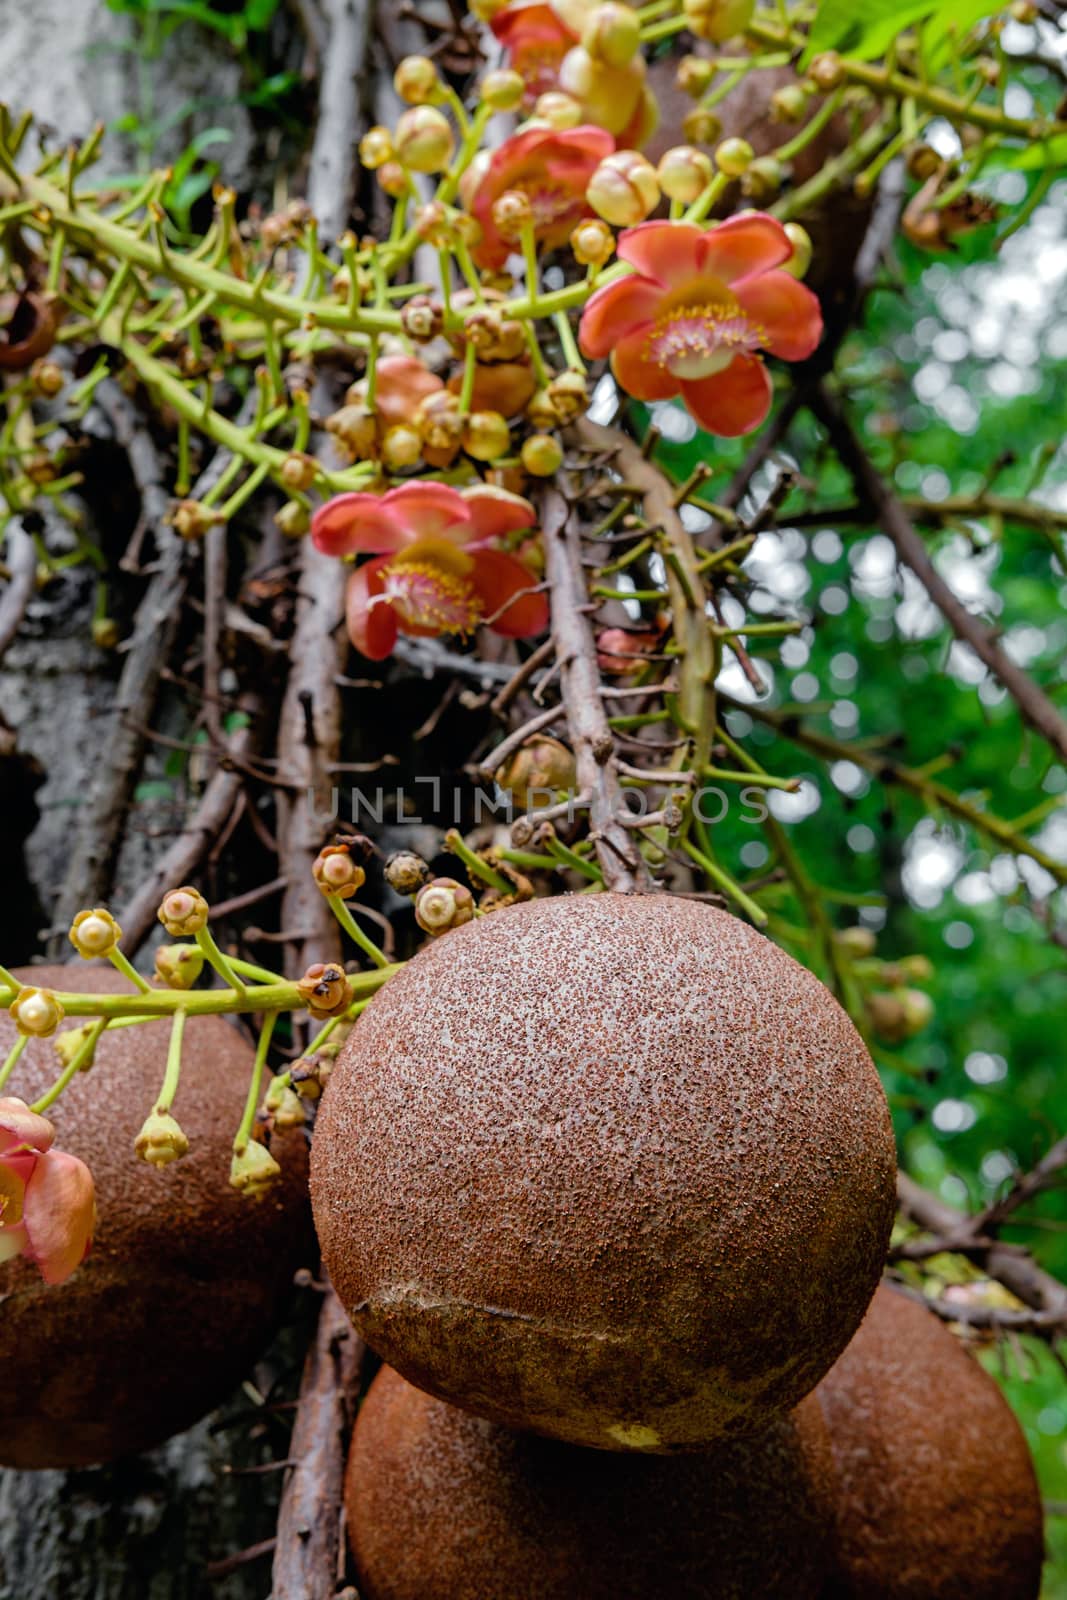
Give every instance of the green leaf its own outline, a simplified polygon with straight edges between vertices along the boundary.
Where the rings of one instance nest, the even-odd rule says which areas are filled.
[[[821,0],[810,34],[802,64],[807,65],[815,55],[830,49],[863,61],[883,55],[893,40],[902,30],[938,9],[937,0],[862,0],[858,5],[848,0]]]
[[[249,31],[262,31],[270,24],[279,7],[280,0],[248,0],[245,9],[245,23]]]
[[[962,40],[979,20],[1002,11],[1003,7],[999,0],[951,0],[951,3],[935,7],[929,20],[923,28],[921,44],[923,58],[929,71],[933,71],[941,66],[950,53],[953,39]]]
[[[1049,167],[1056,168],[1067,165],[1067,134],[1060,134],[1053,138],[1013,149],[1003,146],[998,153],[1001,163],[1014,170],[1041,170]]]

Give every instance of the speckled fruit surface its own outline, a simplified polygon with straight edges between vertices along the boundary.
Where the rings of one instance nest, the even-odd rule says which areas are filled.
[[[270,1339],[296,1268],[310,1260],[306,1142],[300,1129],[275,1138],[272,1148],[284,1171],[275,1192],[257,1204],[228,1187],[231,1143],[243,1109],[253,1057],[251,1048],[222,1017],[202,1017],[186,1024],[181,1082],[174,1110],[190,1140],[190,1154],[159,1172],[141,1163],[132,1143],[162,1084],[169,1030],[166,1020],[104,1033],[91,1072],[77,1076],[51,1112],[57,1144],[83,1159],[94,1173],[99,1221],[90,1256],[64,1285],[49,1288],[31,1263],[19,1259],[0,1265],[0,1369],[5,1375],[0,1464],[24,1468],[87,1465],[146,1448],[189,1426],[227,1396]],[[68,990],[117,992],[130,989],[110,967],[80,963],[70,967],[32,967],[17,973],[24,982]],[[5,1091],[31,1101],[54,1081],[60,1066],[50,1040],[31,1040]],[[6,1053],[16,1035],[8,1015],[0,1011],[0,1052]]]
[[[783,952],[739,920],[690,900],[605,894],[531,901],[459,928],[426,948],[371,1002],[338,1060],[322,1104],[312,1155],[312,1202],[325,1261],[343,1303],[369,1344],[413,1383],[490,1419],[598,1448],[682,1452],[755,1427],[808,1394],[850,1339],[878,1282],[894,1210],[894,1148],[886,1101],[861,1039],[824,986]]]
[[[722,1442],[709,1456],[674,1458],[592,1452],[498,1427],[426,1395],[383,1367],[362,1406],[353,1438],[346,1481],[347,1526],[364,1600],[754,1600],[810,1600],[818,1593],[828,1560],[833,1468],[818,1404],[811,1398],[752,1437]]]
[[[879,1290],[857,1336],[816,1391],[829,1428],[838,1477],[836,1574],[824,1592],[825,1600],[1036,1600],[1040,1590],[1043,1545],[1041,1501],[1025,1437],[995,1382],[936,1317],[910,1298],[883,1286]]]

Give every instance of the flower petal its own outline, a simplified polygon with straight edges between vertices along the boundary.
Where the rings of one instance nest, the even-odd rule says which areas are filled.
[[[47,1151],[53,1143],[55,1130],[52,1123],[46,1118],[30,1110],[24,1101],[15,1097],[0,1098],[0,1154],[14,1147],[25,1145],[36,1151]]]
[[[633,275],[610,284],[595,292],[585,306],[579,326],[579,341],[582,352],[591,359],[609,355],[620,339],[653,322],[665,296],[659,283],[639,275]]]
[[[456,489],[436,481],[413,480],[387,492],[382,498],[382,505],[389,516],[405,530],[404,544],[425,538],[445,538],[464,545],[472,535],[470,510],[464,498]]]
[[[536,588],[538,580],[530,570],[514,557],[499,551],[480,549],[475,553],[474,566],[470,581],[482,604],[485,616],[494,631],[508,637],[524,637],[541,632],[548,626],[549,610],[546,595],[539,593],[522,593]],[[507,604],[510,596],[518,597]]]
[[[472,544],[479,544],[505,535],[516,530],[533,526],[536,521],[536,513],[531,503],[523,497],[492,485],[480,483],[460,491],[469,508],[473,529]]]
[[[772,393],[771,381],[762,362],[756,357],[739,354],[724,372],[699,380],[682,380],[680,387],[683,400],[697,422],[710,433],[725,437],[734,437],[751,431],[761,424],[769,411]]]
[[[384,589],[379,572],[389,558],[383,557],[361,565],[350,576],[346,590],[346,620],[349,637],[357,650],[369,659],[380,660],[387,658],[395,647],[398,631],[397,619],[393,607],[381,598]]]
[[[668,399],[679,393],[679,380],[657,363],[647,359],[645,354],[647,339],[645,331],[641,330],[621,340],[612,352],[611,363],[613,373],[619,386],[633,398],[646,401]]]
[[[756,212],[728,218],[704,233],[699,262],[703,270],[733,285],[736,280],[781,266],[791,258],[793,247],[782,225],[768,214]]]
[[[46,1282],[57,1285],[66,1280],[83,1260],[88,1250],[95,1219],[94,1186],[90,1171],[82,1161],[66,1152],[51,1150],[39,1158],[25,1194],[23,1218],[27,1236],[26,1253],[39,1267]]]
[[[665,287],[685,277],[692,277],[700,270],[702,242],[706,237],[706,230],[693,223],[678,221],[657,220],[640,224],[621,233],[618,240],[617,253],[620,259],[629,263],[639,273]]]
[[[776,269],[734,284],[734,293],[742,309],[766,332],[769,352],[785,360],[802,360],[811,354],[819,343],[823,326],[821,309],[818,299],[813,292],[788,273]]]
[[[403,528],[384,505],[383,497],[363,492],[349,492],[334,497],[315,510],[311,524],[311,538],[316,547],[326,555],[338,557],[359,552],[379,554],[400,550],[405,542]]]
[[[402,355],[380,357],[377,369],[376,402],[376,414],[382,426],[386,428],[409,422],[421,401],[444,387],[442,380],[415,357]]]
[[[24,1223],[13,1226],[0,1226],[0,1264],[17,1257],[26,1249],[27,1241],[27,1233]]]

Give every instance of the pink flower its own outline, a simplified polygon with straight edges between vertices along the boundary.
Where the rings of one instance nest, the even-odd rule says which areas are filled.
[[[562,131],[540,127],[530,128],[507,139],[496,149],[487,165],[478,168],[472,163],[473,176],[464,190],[469,210],[481,225],[484,237],[474,253],[478,266],[494,270],[504,265],[511,248],[493,224],[492,213],[494,202],[506,191],[517,190],[527,195],[533,208],[536,239],[548,250],[565,244],[574,225],[591,212],[584,194],[597,165],[615,149],[615,140],[604,129],[590,125]]]
[[[523,77],[527,87],[527,97],[532,102],[542,93],[557,87],[559,67],[565,55],[578,42],[578,38],[565,24],[551,5],[534,0],[534,3],[510,5],[491,19],[491,28],[507,54],[509,66]]]
[[[767,417],[772,385],[760,357],[764,351],[787,360],[802,360],[814,351],[822,334],[821,310],[815,294],[782,269],[793,248],[783,226],[766,214],[749,212],[707,229],[681,221],[651,221],[623,232],[618,241],[618,256],[636,270],[593,294],[582,315],[578,339],[587,357],[609,356],[618,385],[635,398],[651,402],[680,395],[696,420],[711,433],[731,437],[751,431]]]
[[[349,579],[346,600],[348,630],[355,648],[371,659],[385,659],[394,648],[398,633],[426,637],[468,633],[483,622],[505,637],[522,637],[540,632],[548,625],[548,608],[545,596],[529,592],[537,583],[528,566],[493,545],[502,536],[534,525],[534,508],[522,497],[481,483],[461,492],[437,482],[411,481],[384,494],[346,493],[326,502],[313,516],[312,537],[319,550],[338,556],[367,552],[376,557],[357,568]]]
[[[55,1129],[49,1120],[31,1111],[22,1100],[0,1097],[0,1263],[23,1254],[36,1264],[47,1283],[62,1284],[75,1270],[88,1252],[95,1216],[93,1177],[84,1163],[72,1155],[52,1149]]]

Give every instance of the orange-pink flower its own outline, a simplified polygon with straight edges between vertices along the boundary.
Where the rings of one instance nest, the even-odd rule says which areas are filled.
[[[598,163],[615,149],[615,140],[606,130],[590,125],[562,131],[538,127],[526,129],[505,140],[495,151],[486,166],[473,163],[463,190],[467,206],[482,228],[484,237],[474,253],[478,266],[493,270],[503,266],[512,247],[503,239],[493,222],[492,214],[494,202],[507,191],[517,190],[526,194],[532,204],[536,239],[548,250],[565,244],[575,224],[591,212],[584,194]]]
[[[711,433],[730,437],[752,431],[767,417],[772,385],[761,358],[765,352],[788,360],[802,360],[815,350],[823,329],[817,296],[781,267],[792,255],[792,244],[780,223],[764,213],[747,213],[708,228],[681,221],[652,221],[623,232],[618,241],[618,257],[636,270],[592,295],[582,315],[578,340],[589,357],[609,356],[616,381],[630,396],[643,401],[663,400],[680,395],[696,420]]]
[[[0,1263],[23,1254],[36,1264],[47,1283],[60,1284],[72,1274],[88,1252],[95,1217],[94,1186],[89,1170],[77,1157],[53,1149],[54,1133],[52,1122],[31,1110],[21,1099],[0,1097]]]
[[[533,101],[541,94],[556,87],[560,65],[565,55],[579,40],[566,25],[551,5],[534,0],[534,3],[510,5],[491,19],[491,28],[506,52],[509,66],[525,80],[528,100]]]
[[[369,553],[375,557],[357,568],[349,579],[346,600],[347,627],[354,646],[370,659],[385,659],[395,647],[398,633],[424,637],[467,634],[483,623],[504,636],[522,637],[540,632],[548,625],[548,606],[528,566],[495,545],[505,535],[534,525],[535,511],[526,499],[482,483],[461,491],[436,482],[411,481],[384,494],[346,493],[331,499],[314,514],[311,533],[316,546],[330,556]]]

